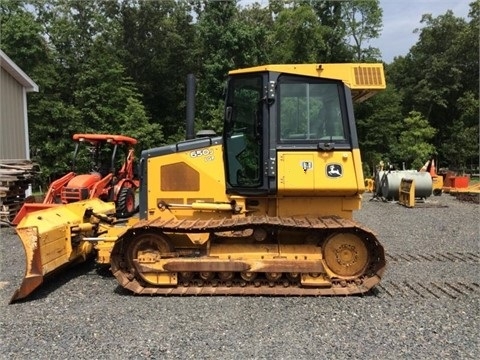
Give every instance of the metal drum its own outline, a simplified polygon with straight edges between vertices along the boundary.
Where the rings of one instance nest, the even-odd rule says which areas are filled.
[[[415,198],[425,198],[431,195],[432,193],[433,182],[430,174],[426,172],[418,172],[415,170],[406,170],[400,171],[392,172],[385,174],[382,182],[382,186],[381,190],[382,194],[382,197],[388,200],[398,200],[399,196],[399,191],[400,185],[402,178],[410,179],[414,180],[415,188]]]
[[[404,178],[413,180],[415,187],[415,198],[426,198],[432,195],[433,185],[433,181],[431,175],[427,172],[417,172],[413,173],[405,174]]]

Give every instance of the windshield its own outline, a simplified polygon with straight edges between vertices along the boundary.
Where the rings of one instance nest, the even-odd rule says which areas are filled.
[[[337,83],[321,83],[317,82],[311,83],[307,80],[303,81],[295,80],[282,80],[279,85],[279,110],[280,142],[295,142],[295,140],[330,141],[334,140],[341,141],[346,139],[343,118],[340,104],[339,89]]]

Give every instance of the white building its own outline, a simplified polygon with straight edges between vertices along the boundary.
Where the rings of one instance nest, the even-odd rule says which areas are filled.
[[[0,79],[0,160],[21,159],[30,159],[28,129],[27,102],[27,92],[38,92],[38,85],[26,74],[0,49],[0,66],[1,70]]]

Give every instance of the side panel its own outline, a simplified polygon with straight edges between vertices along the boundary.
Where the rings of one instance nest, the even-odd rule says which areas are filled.
[[[303,151],[278,151],[278,194],[285,196],[305,196],[309,195],[326,196],[351,196],[363,192],[364,187],[363,180],[358,177],[362,175],[357,170],[356,162],[360,160],[357,154],[358,151],[335,151],[325,152]]]
[[[355,195],[350,197],[337,197],[333,196],[319,197],[285,197],[277,199],[277,208],[276,215],[283,217],[310,216],[338,216],[347,219],[352,219],[354,211],[359,209],[361,205],[361,195]]]
[[[220,144],[166,154],[151,157],[146,160],[147,174],[147,218],[154,218],[162,215],[161,203],[168,205],[173,204],[180,210],[171,210],[180,218],[183,213],[191,215],[192,210],[189,206],[182,210],[182,205],[187,205],[196,202],[228,202],[225,192],[225,179],[222,148]]]

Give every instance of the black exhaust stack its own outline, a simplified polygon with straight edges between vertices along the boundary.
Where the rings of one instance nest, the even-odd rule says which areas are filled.
[[[195,116],[195,76],[192,74],[187,74],[186,95],[186,138],[187,140],[195,138],[194,126]]]

